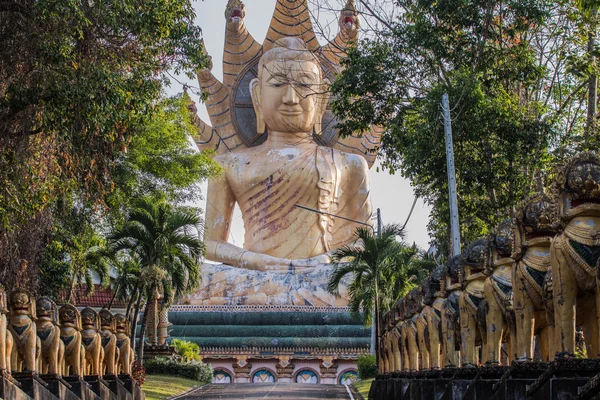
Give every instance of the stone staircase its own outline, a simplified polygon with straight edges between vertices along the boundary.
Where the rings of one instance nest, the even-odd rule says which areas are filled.
[[[82,378],[75,376],[60,377],[54,374],[40,375],[28,372],[1,376],[0,385],[0,399],[11,400],[129,400],[144,400],[144,395],[140,387],[129,375],[86,376]]]

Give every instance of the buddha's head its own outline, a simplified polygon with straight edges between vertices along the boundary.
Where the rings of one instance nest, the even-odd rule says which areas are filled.
[[[285,37],[276,41],[272,49],[263,54],[258,65],[258,77],[250,82],[251,95],[257,119],[257,133],[264,133],[267,127],[271,131],[296,133],[301,132],[310,133],[314,131],[317,135],[321,132],[322,118],[326,108],[328,98],[327,91],[327,81],[323,78],[320,63],[314,54],[310,52],[302,39],[295,37]]]

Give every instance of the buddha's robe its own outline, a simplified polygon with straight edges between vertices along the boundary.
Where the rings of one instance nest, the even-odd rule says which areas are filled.
[[[224,217],[213,221],[211,226],[206,226],[206,239],[227,241],[231,208],[236,201],[241,209],[245,230],[244,250],[280,258],[299,259],[314,257],[354,241],[354,233],[359,224],[324,214],[320,214],[296,207],[297,204],[368,224],[371,213],[367,175],[368,167],[364,158],[327,147],[315,146],[271,148],[261,146],[230,153],[216,158],[225,170],[224,176],[210,183],[207,212],[215,212],[209,208],[213,207]],[[218,198],[211,197],[211,191],[222,193]],[[212,204],[217,201],[226,204]]]

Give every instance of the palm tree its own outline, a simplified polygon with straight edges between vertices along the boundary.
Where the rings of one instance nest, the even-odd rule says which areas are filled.
[[[127,316],[135,298],[134,293],[136,290],[139,279],[140,267],[140,261],[136,254],[129,255],[128,253],[124,255],[116,254],[111,257],[113,261],[112,266],[116,276],[111,279],[112,289],[113,295],[107,308],[110,310],[115,300],[129,300],[127,314]]]
[[[138,347],[138,361],[143,362],[143,349],[149,305],[153,303],[158,292],[162,292],[163,298],[167,304],[176,296],[189,292],[198,286],[200,279],[201,257],[204,251],[204,246],[198,235],[201,219],[192,208],[174,207],[165,202],[158,202],[149,198],[143,198],[137,202],[124,225],[115,231],[109,238],[112,244],[112,249],[115,253],[125,251],[139,259],[140,271],[136,289],[137,299],[132,330],[134,334],[142,298],[146,298],[146,306],[141,325]]]
[[[100,286],[105,287],[109,281],[109,277],[110,263],[108,262],[102,240],[98,234],[90,227],[86,226],[81,234],[71,238],[65,245],[69,260],[70,267],[69,272],[71,281],[67,298],[67,302],[74,302],[75,289],[78,284],[85,283],[86,287],[85,295],[88,296],[94,293],[94,274],[98,276],[100,280]]]
[[[352,275],[352,280],[348,287],[349,298],[349,306],[352,312],[358,312],[363,311],[366,324],[370,322],[375,325],[375,343],[379,342],[379,319],[382,308],[387,308],[409,289],[411,273],[409,266],[410,262],[416,251],[396,239],[396,237],[404,238],[404,228],[395,224],[383,226],[380,235],[374,235],[370,228],[358,227],[356,234],[358,240],[355,245],[345,246],[333,252],[332,257],[334,269],[328,284],[328,290],[334,294],[339,294],[339,287],[342,279],[348,275]]]

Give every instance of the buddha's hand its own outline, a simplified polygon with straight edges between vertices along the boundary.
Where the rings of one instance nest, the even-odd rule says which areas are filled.
[[[330,255],[327,253],[313,257],[304,259],[300,259],[292,260],[290,264],[298,270],[316,267],[323,264],[327,264],[331,262]]]
[[[292,262],[290,259],[280,258],[258,253],[248,251],[243,253],[240,262],[238,266],[242,268],[253,270],[264,271],[287,272],[289,269]]]

